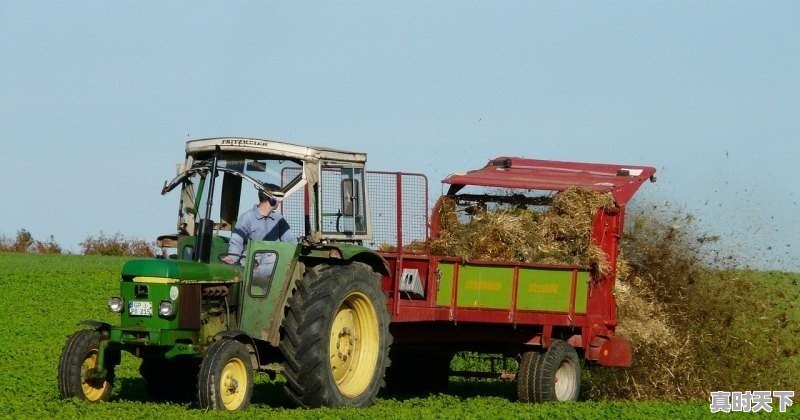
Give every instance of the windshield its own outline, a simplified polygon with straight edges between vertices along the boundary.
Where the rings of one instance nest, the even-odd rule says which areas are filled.
[[[239,158],[234,156],[219,159],[217,164],[218,174],[215,184],[211,214],[207,217],[213,221],[215,230],[219,232],[232,231],[239,215],[258,203],[258,191],[261,190],[281,202],[302,188],[305,184],[302,166],[294,161],[280,160]],[[195,162],[192,166],[164,185],[162,195],[181,185],[182,187],[179,227],[180,234],[194,234],[194,225],[196,220],[207,218],[205,213],[208,194],[208,177],[212,164],[212,159]],[[287,177],[286,173],[291,173],[293,177]],[[277,191],[267,190],[275,187]]]

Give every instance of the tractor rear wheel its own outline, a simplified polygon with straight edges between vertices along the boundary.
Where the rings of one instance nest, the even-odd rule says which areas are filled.
[[[101,333],[94,330],[80,330],[71,335],[67,340],[62,352],[58,368],[58,378],[59,390],[62,398],[71,398],[75,397],[91,402],[108,401],[111,395],[114,381],[114,365],[107,362],[105,378],[94,378],[93,374],[98,370],[98,355]]]
[[[201,409],[236,411],[245,409],[250,401],[253,389],[253,368],[250,354],[247,348],[241,343],[235,340],[223,339],[212,344],[205,353],[198,375],[198,401]]]
[[[388,350],[391,343],[391,336],[388,330],[389,320],[385,296],[380,288],[377,276],[367,264],[355,262],[345,266],[319,265],[311,268],[297,284],[297,289],[290,300],[282,327],[280,349],[284,357],[285,390],[296,403],[304,407],[320,407],[367,406],[373,404],[380,388],[385,385],[384,375],[388,362]]]
[[[531,352],[524,353],[518,376],[518,389],[520,400],[526,402],[567,401],[577,401],[580,389],[581,375],[579,358],[574,348],[566,342],[559,340],[552,340],[550,347],[542,354]]]

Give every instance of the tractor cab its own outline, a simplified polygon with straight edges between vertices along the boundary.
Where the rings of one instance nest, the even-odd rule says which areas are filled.
[[[109,298],[108,309],[121,317],[116,325],[99,321],[84,321],[91,329],[80,330],[70,337],[59,367],[59,383],[62,395],[101,402],[110,398],[115,368],[124,350],[142,359],[139,370],[151,395],[170,399],[176,391],[196,397],[202,409],[240,410],[246,407],[253,391],[253,371],[286,372],[289,395],[302,406],[371,405],[383,381],[390,340],[388,331],[389,315],[379,276],[389,274],[387,262],[378,254],[360,244],[372,235],[365,174],[366,154],[247,138],[212,138],[189,141],[176,177],[164,184],[161,195],[177,189],[180,193],[176,234],[159,237],[159,247],[177,249],[176,254],[157,259],[130,260],[123,265],[119,295]],[[276,239],[268,226],[239,233],[236,226],[281,219],[270,212],[278,211],[290,227]],[[259,203],[270,203],[257,214],[247,213],[248,222],[236,219]],[[326,370],[310,360],[331,360]],[[234,234],[237,240],[236,255],[229,255]],[[299,348],[300,342],[317,343]]]
[[[258,203],[258,191],[277,201],[277,209],[288,223],[295,238],[311,244],[332,241],[358,242],[371,238],[371,227],[366,197],[365,172],[366,155],[324,148],[300,146],[281,142],[242,138],[211,138],[186,142],[186,161],[178,165],[178,175],[163,186],[162,195],[179,187],[181,191],[176,239],[177,259],[218,263],[226,255],[231,234],[236,228],[238,216]]]

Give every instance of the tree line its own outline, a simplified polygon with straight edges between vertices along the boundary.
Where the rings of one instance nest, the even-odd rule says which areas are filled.
[[[81,248],[80,253],[86,255],[121,256],[148,257],[154,257],[158,251],[155,242],[150,242],[137,238],[129,237],[118,232],[112,235],[108,235],[101,231],[98,235],[88,235],[79,245]],[[52,254],[60,254],[65,253],[64,249],[57,243],[51,234],[47,240],[36,240],[27,229],[19,229],[14,237],[10,237],[0,234],[0,252]]]

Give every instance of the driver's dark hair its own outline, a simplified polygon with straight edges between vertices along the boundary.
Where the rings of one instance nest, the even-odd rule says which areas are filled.
[[[267,190],[271,192],[280,191],[280,187],[274,184],[268,183],[263,183],[263,185]],[[269,200],[269,196],[259,189],[258,192],[259,203],[261,203],[265,202]]]

